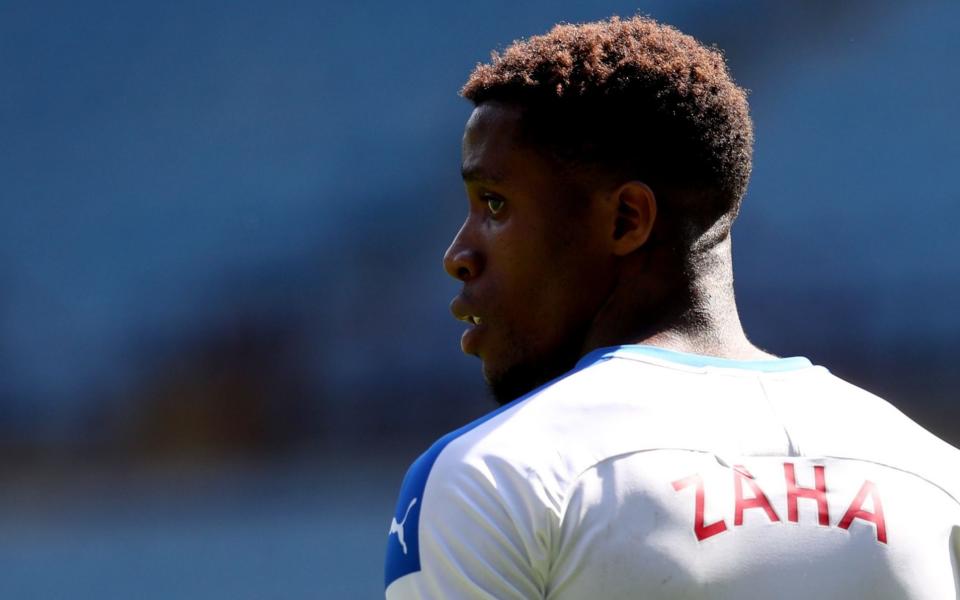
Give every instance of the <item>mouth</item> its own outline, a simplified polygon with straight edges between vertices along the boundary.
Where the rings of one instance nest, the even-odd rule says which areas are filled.
[[[481,318],[475,315],[468,315],[470,314],[457,317],[460,321],[476,326],[481,324],[482,322]]]
[[[466,323],[471,326],[463,333],[461,340],[461,348],[464,353],[472,355],[479,356],[480,352],[479,346],[481,335],[484,329],[485,322],[483,318],[476,314],[476,310],[468,304],[467,300],[461,295],[454,298],[450,305],[450,309],[455,318],[462,322]]]

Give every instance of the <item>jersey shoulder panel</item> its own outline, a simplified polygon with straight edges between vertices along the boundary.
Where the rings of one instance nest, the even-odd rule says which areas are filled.
[[[913,474],[940,488],[953,498],[954,502],[960,503],[960,451],[921,426],[887,401],[826,371],[813,379],[807,387],[800,389],[773,389],[771,395],[783,415],[799,454],[810,456],[828,456],[872,462]]]
[[[536,437],[537,419],[525,416],[538,405],[534,401],[543,395],[552,395],[567,381],[578,376],[581,369],[575,370],[440,438],[410,466],[403,481],[390,529],[385,566],[385,584],[388,588],[399,579],[421,571],[430,559],[422,543],[423,536],[438,533],[437,525],[460,519],[485,519],[488,523],[518,530],[516,519],[524,515],[540,514],[541,510],[531,510],[531,503],[543,502],[550,492],[533,482],[530,475],[551,472],[542,465],[553,454],[542,444],[533,443],[529,436]],[[522,535],[527,550],[532,550],[540,523],[527,523]]]
[[[438,458],[452,441],[487,422],[516,407],[507,405],[439,438],[411,464],[401,485],[395,515],[390,526],[385,568],[385,587],[389,587],[394,581],[411,573],[419,571],[421,567],[420,555],[419,532],[424,493],[426,489],[428,479]]]

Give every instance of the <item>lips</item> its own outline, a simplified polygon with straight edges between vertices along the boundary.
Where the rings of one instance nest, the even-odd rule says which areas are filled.
[[[472,307],[463,295],[459,295],[452,300],[450,307],[451,312],[455,318],[459,320],[475,326],[482,324],[482,319],[477,313],[476,309]]]
[[[461,338],[461,349],[465,354],[479,355],[479,340],[482,333],[485,328],[485,323],[483,319],[462,295],[459,295],[451,301],[450,310],[455,318],[470,325]]]

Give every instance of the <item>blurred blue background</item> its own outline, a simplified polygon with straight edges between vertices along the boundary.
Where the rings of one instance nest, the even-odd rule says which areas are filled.
[[[442,272],[440,258],[466,210],[459,174],[459,139],[471,106],[456,94],[473,65],[514,39],[548,30],[552,23],[645,13],[724,49],[736,80],[749,89],[757,136],[754,175],[734,237],[738,295],[745,326],[756,343],[780,355],[802,354],[890,400],[913,418],[956,445],[960,440],[956,347],[960,334],[960,197],[959,188],[960,4],[953,2],[606,2],[348,2],[5,2],[0,5],[0,559],[3,598],[356,598],[381,596],[382,553],[397,488],[407,464],[437,436],[489,410],[476,361],[459,354],[460,327],[446,307],[459,286]]]

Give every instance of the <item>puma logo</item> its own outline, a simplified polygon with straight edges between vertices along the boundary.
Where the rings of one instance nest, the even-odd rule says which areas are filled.
[[[417,498],[413,498],[407,508],[403,518],[399,523],[394,516],[392,520],[388,536],[396,533],[403,552],[406,556],[407,552],[408,552],[404,537],[404,526],[410,511],[417,502]]]

